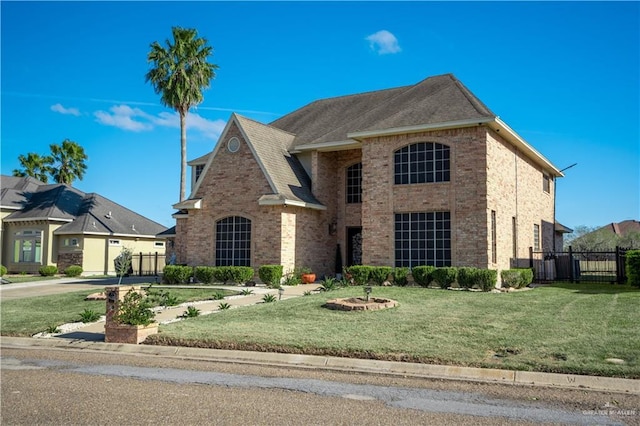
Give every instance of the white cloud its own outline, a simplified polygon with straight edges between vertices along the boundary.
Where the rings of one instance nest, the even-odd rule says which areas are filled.
[[[393,34],[386,30],[382,30],[377,32],[366,37],[365,40],[369,41],[370,47],[373,51],[377,51],[379,55],[397,53],[401,51],[397,38]]]
[[[138,108],[132,108],[126,105],[118,105],[109,109],[110,112],[98,111],[94,113],[99,123],[116,127],[126,130],[135,132],[144,131],[149,131],[157,127],[165,127],[180,128],[179,115],[175,112],[162,112],[157,115],[149,114]],[[189,113],[187,116],[187,130],[194,130],[211,139],[217,139],[226,125],[225,120],[209,120],[196,113]]]
[[[76,108],[65,108],[62,104],[58,103],[53,105],[50,108],[52,111],[67,115],[81,116],[79,115],[81,115],[80,111]]]
[[[122,129],[136,132],[150,130],[154,127],[150,123],[136,120],[135,118],[142,118],[148,121],[148,114],[137,108],[132,108],[126,105],[120,105],[109,108],[110,113],[101,110],[94,113],[95,116],[98,122],[102,124],[116,127]]]

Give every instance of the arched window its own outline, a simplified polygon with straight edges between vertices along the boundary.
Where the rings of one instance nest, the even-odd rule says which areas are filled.
[[[395,177],[395,184],[408,184],[438,182],[448,182],[450,179],[450,150],[448,146],[437,143],[426,142],[409,145],[394,152]]]
[[[222,219],[216,222],[216,257],[215,262],[216,266],[250,266],[251,260],[251,220],[237,216],[233,216]]]
[[[357,163],[347,168],[346,175],[346,203],[362,203],[362,188],[361,184],[362,180],[362,163]]]

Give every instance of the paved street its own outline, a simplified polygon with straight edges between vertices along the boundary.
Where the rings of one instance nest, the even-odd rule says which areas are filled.
[[[312,370],[173,359],[149,356],[38,348],[34,349],[2,349],[2,424],[257,424],[411,424],[559,424],[638,424],[640,417],[630,410],[637,410],[638,397],[629,395],[436,380],[392,377],[382,375],[337,373]]]

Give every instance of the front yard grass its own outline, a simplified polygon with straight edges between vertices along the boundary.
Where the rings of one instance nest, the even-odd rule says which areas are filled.
[[[315,354],[538,371],[640,378],[640,290],[628,286],[583,283],[579,284],[558,284],[529,291],[498,294],[416,288],[374,287],[373,296],[390,298],[400,302],[397,308],[379,311],[357,312],[332,311],[321,307],[329,298],[361,296],[362,287],[354,287],[278,302],[231,310],[161,326],[160,334],[150,337],[149,343],[233,349],[240,349]],[[606,362],[607,357],[623,359],[625,364],[619,365]]]
[[[105,315],[106,301],[84,301],[85,297],[97,291],[95,289],[55,295],[0,301],[0,334],[6,336],[31,336],[50,327],[79,321],[80,313],[86,309],[93,310],[101,315]],[[198,289],[173,289],[166,289],[172,295],[176,297],[178,304],[196,301],[214,299],[217,292],[227,296],[239,294],[239,292],[216,288]]]

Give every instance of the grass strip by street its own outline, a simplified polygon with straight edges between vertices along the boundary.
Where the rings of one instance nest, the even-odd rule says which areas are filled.
[[[80,321],[80,313],[86,309],[90,309],[101,315],[105,315],[106,301],[84,301],[85,297],[97,290],[85,290],[76,292],[53,295],[2,301],[0,303],[0,334],[7,336],[31,336],[52,326]],[[239,294],[239,292],[217,288],[197,289],[181,289],[177,288],[168,290],[168,293],[175,297],[177,304],[205,300],[214,300],[220,295],[229,296]]]
[[[147,343],[187,346],[313,354],[535,371],[640,378],[640,332],[637,325],[640,321],[640,291],[627,285],[584,284],[558,284],[529,291],[498,294],[416,288],[374,287],[374,296],[394,299],[400,303],[397,308],[379,311],[350,312],[329,310],[322,307],[329,298],[361,296],[362,287],[354,287],[293,299],[280,303],[261,304],[161,326],[159,334],[148,338]],[[604,360],[611,358],[622,359],[625,364],[613,364]]]
[[[10,283],[23,283],[32,282],[45,281],[56,280],[62,278],[62,276],[52,276],[30,275],[6,275],[2,278],[4,278]]]

